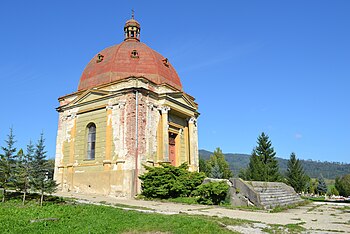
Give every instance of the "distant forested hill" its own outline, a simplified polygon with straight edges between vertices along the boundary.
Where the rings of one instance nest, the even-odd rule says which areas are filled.
[[[350,164],[339,163],[335,162],[323,162],[308,160],[300,160],[305,170],[306,174],[313,178],[317,178],[321,173],[324,178],[330,179],[334,179],[338,176],[341,176],[346,174],[350,174]],[[246,168],[249,162],[250,155],[246,154],[225,154],[225,159],[229,162],[231,170],[233,171],[235,176],[238,176],[239,170],[242,168]],[[277,158],[280,168],[281,173],[285,173],[287,169],[287,159]],[[199,157],[203,159],[209,159],[212,152],[204,150],[199,150]]]

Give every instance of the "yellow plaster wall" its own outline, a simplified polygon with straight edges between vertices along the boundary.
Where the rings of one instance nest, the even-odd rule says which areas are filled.
[[[108,114],[105,109],[97,110],[77,115],[76,126],[77,130],[75,146],[76,147],[75,154],[75,159],[78,163],[82,163],[87,160],[87,125],[90,123],[94,123],[96,126],[96,134],[95,157],[95,161],[102,162],[105,158],[108,153],[110,157],[112,149],[112,142],[110,130],[110,126],[107,128],[107,118]]]
[[[108,109],[106,115],[106,141],[105,160],[111,160],[112,156],[113,149],[112,148],[113,142],[112,135],[113,131],[112,126],[112,110],[110,109]]]

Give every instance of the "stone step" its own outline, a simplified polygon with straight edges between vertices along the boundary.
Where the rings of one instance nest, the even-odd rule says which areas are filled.
[[[279,200],[263,200],[259,201],[263,204],[279,203],[293,203],[298,202],[303,200],[297,199],[281,199]]]
[[[242,193],[250,199],[255,205],[267,208],[272,208],[278,206],[283,206],[303,202],[299,195],[295,192],[293,188],[287,185],[280,182],[265,182],[251,181],[247,182],[237,179],[231,182],[240,189]]]
[[[271,201],[288,201],[301,200],[301,198],[296,196],[290,196],[288,197],[260,197],[260,200],[261,202],[268,201],[266,202]]]
[[[282,194],[278,195],[274,194],[262,194],[258,193],[261,199],[262,198],[275,198],[290,197],[299,197],[299,195],[295,194]]]
[[[290,196],[297,197],[299,196],[296,194],[287,193],[279,194],[273,194],[271,193],[267,194],[257,193],[261,196],[259,197],[264,197],[268,198],[273,197],[273,198],[278,197],[286,197]]]
[[[266,209],[268,209],[273,208],[277,206],[286,206],[300,203],[302,201],[297,201],[299,202],[295,202],[289,203],[291,202],[286,203],[280,202],[282,203],[278,203],[262,204],[262,206]]]
[[[293,193],[286,191],[277,191],[275,192],[258,192],[259,194],[269,196],[269,195],[282,196],[288,194],[288,195],[292,194],[296,194],[294,193]]]
[[[284,191],[293,192],[293,190],[289,190],[281,188],[254,188],[255,191],[260,192],[275,192]]]
[[[262,204],[275,203],[292,202],[302,201],[298,199],[280,199],[278,200],[260,200],[260,201]]]
[[[259,201],[263,204],[278,203],[292,203],[297,202],[302,200],[296,199],[283,199],[281,200],[273,200],[267,201],[265,200]]]
[[[260,203],[264,205],[275,204],[292,204],[300,202],[302,202],[302,200],[283,200],[285,201],[279,200],[281,201],[272,201],[266,202],[262,202]]]
[[[277,200],[275,201],[282,200],[286,200],[301,199],[297,197],[288,196],[290,197],[285,196],[287,197],[260,197],[260,201],[272,201]]]

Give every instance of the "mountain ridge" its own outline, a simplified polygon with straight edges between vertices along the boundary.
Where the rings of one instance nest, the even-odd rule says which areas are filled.
[[[321,175],[327,179],[334,179],[338,176],[342,176],[346,174],[350,174],[350,164],[346,163],[321,161],[306,160],[300,159],[301,163],[303,166],[306,174],[312,178],[317,178]],[[249,162],[250,154],[228,153],[224,154],[230,166],[230,168],[233,172],[234,176],[238,176],[240,169],[244,169],[248,166]],[[276,157],[280,167],[280,171],[283,175],[286,172],[288,159],[284,159],[282,158]],[[199,158],[207,160],[213,152],[201,149],[199,151]]]

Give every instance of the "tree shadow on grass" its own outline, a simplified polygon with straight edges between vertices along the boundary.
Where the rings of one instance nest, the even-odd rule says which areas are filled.
[[[42,205],[45,205],[45,203],[56,204],[61,204],[66,203],[66,200],[64,198],[51,195],[45,195],[44,198],[44,204]],[[6,194],[6,198],[5,202],[11,200],[18,200],[22,201],[23,197],[23,193],[16,191],[7,191]],[[27,193],[26,196],[26,202],[40,201],[40,199],[41,195],[37,193]]]

